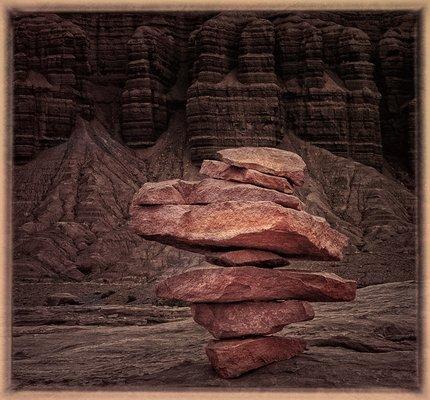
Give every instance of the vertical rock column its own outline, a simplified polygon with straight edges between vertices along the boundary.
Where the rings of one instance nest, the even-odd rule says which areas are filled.
[[[190,36],[189,46],[192,54],[191,83],[187,93],[186,117],[191,157],[194,162],[200,162],[206,158],[213,158],[217,150],[224,148],[247,145],[254,146],[275,146],[282,138],[280,119],[279,92],[274,66],[274,26],[270,21],[256,18],[235,18],[234,16],[221,14],[205,23]]]
[[[379,108],[380,94],[373,79],[374,65],[370,60],[372,46],[366,33],[356,28],[345,28],[338,40],[338,49],[340,61],[339,73],[349,91],[348,96],[349,148],[350,155],[353,159],[376,168],[380,168],[382,164],[382,150],[379,117]]]
[[[152,146],[168,125],[168,113],[166,99],[167,88],[171,87],[176,79],[178,66],[174,40],[170,33],[160,29],[148,26],[139,26],[128,43],[129,53],[129,61],[127,71],[127,78],[121,98],[122,106],[122,136],[126,144],[131,147],[145,147]]]
[[[287,269],[289,258],[299,257],[314,260],[340,260],[348,238],[330,227],[325,219],[311,215],[304,211],[302,202],[292,194],[295,188],[303,184],[305,164],[299,156],[291,152],[265,147],[243,147],[217,151],[219,160],[204,160],[200,173],[209,177],[197,182],[178,180],[145,184],[134,197],[130,211],[132,228],[142,236],[178,247],[205,253],[208,261],[221,267],[192,270],[166,279],[156,286],[157,297],[190,302],[194,320],[208,330],[214,337],[206,347],[206,353],[213,368],[222,378],[232,378],[270,363],[288,359],[304,351],[307,345],[301,337],[271,336],[289,324],[310,320],[315,316],[310,301],[352,301],[355,297],[356,283],[329,273],[317,273]]]

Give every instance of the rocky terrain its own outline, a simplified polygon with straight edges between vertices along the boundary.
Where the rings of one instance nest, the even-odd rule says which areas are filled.
[[[291,268],[313,271],[325,270],[359,282],[357,301],[346,306],[325,305],[323,328],[313,332],[310,325],[300,334],[313,339],[310,349],[297,359],[270,366],[227,383],[231,386],[349,387],[370,386],[417,388],[416,290],[417,272],[417,200],[415,183],[417,95],[415,89],[417,14],[402,12],[378,13],[340,12],[300,13],[259,13],[13,14],[14,50],[13,292],[14,312],[13,376],[16,387],[109,386],[193,386],[197,380],[202,387],[227,385],[213,376],[204,359],[203,344],[208,338],[202,329],[193,325],[181,303],[157,300],[153,288],[158,281],[189,269],[210,267],[204,256],[141,238],[129,228],[129,208],[133,195],[146,182],[173,179],[200,180],[200,160],[213,157],[220,148],[243,146],[279,147],[300,154],[307,166],[305,184],[296,191],[305,211],[325,218],[331,226],[348,237],[349,243],[344,260],[327,262],[291,260]],[[338,364],[345,359],[351,360],[350,369],[339,371]],[[79,367],[85,352],[86,369]]]
[[[182,388],[204,387],[209,388],[263,388],[280,391],[284,388],[380,388],[416,390],[419,384],[418,371],[416,316],[416,285],[410,281],[369,286],[358,290],[356,301],[340,305],[324,303],[314,305],[316,316],[311,324],[293,324],[284,334],[292,335],[299,334],[308,340],[310,347],[299,357],[267,366],[236,379],[225,380],[217,377],[207,362],[203,346],[211,336],[190,318],[158,324],[149,324],[142,326],[117,324],[91,326],[80,323],[64,325],[52,324],[52,317],[40,318],[37,324],[20,324],[14,327],[13,338],[14,343],[13,364],[15,387],[19,389],[25,388],[44,389],[99,388],[137,390],[141,389]],[[121,313],[114,313],[109,320],[121,322]],[[77,319],[81,313],[75,312]]]

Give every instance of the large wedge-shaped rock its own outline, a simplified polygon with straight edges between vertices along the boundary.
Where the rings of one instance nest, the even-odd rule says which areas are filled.
[[[221,161],[211,160],[204,160],[201,166],[199,173],[214,178],[251,184],[287,193],[293,193],[294,190],[292,185],[288,180],[284,178],[263,173],[255,170],[234,166]]]
[[[306,344],[304,340],[297,338],[293,338],[270,336],[256,338],[221,340],[214,340],[210,341],[206,348],[206,353],[212,366],[221,378],[232,378],[237,377],[246,372],[275,362],[289,359],[301,353],[306,349]]]
[[[211,263],[218,265],[229,267],[238,266],[250,266],[270,268],[285,266],[289,265],[289,261],[285,258],[274,253],[266,251],[250,249],[242,249],[233,251],[214,253],[206,255],[206,259]]]
[[[291,181],[294,185],[301,186],[304,182],[304,173],[306,165],[301,157],[297,154],[280,149],[264,147],[240,147],[221,150],[216,152],[222,161],[235,166],[242,167],[259,171],[263,173],[284,177]]]
[[[351,280],[345,280],[334,274],[322,272],[308,272],[284,269],[265,269],[253,267],[234,267],[230,268],[197,269],[193,270],[168,278],[156,286],[156,293],[158,297],[169,299],[180,300],[195,303],[223,303],[227,302],[285,300],[292,299],[310,301],[350,301],[355,298],[356,290],[356,282]]]
[[[142,205],[192,204],[205,204],[229,201],[271,201],[286,207],[301,210],[303,206],[302,202],[297,197],[274,190],[252,185],[223,180],[207,178],[200,181],[186,181],[178,179],[159,182],[148,182],[143,185],[134,197],[133,204]]]
[[[132,227],[136,232],[144,237],[180,247],[197,247],[209,249],[230,247],[239,248],[250,248],[273,251],[282,254],[317,260],[341,260],[343,249],[347,243],[347,237],[331,228],[323,218],[313,216],[305,212],[283,207],[275,203],[266,201],[251,202],[243,201],[231,201],[204,205],[176,205],[142,206],[133,205],[130,210]]]
[[[266,335],[280,331],[285,326],[292,323],[309,320],[314,317],[314,312],[310,303],[301,301],[289,300],[291,301],[274,302],[249,302],[227,303],[198,303],[190,305],[194,321],[206,328],[217,339],[239,337],[249,335]]]

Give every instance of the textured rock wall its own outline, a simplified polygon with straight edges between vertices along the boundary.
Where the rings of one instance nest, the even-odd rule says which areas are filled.
[[[382,157],[379,112],[380,95],[374,80],[374,65],[371,61],[372,46],[367,34],[357,28],[350,28],[331,22],[324,21],[307,14],[293,14],[273,17],[273,23],[266,19],[250,17],[245,22],[236,16],[218,18],[210,20],[197,32],[190,46],[196,50],[193,74],[194,82],[188,93],[187,111],[190,141],[193,157],[197,161],[210,156],[219,148],[229,146],[252,145],[276,145],[285,132],[292,132],[306,140],[326,148],[339,155],[351,157],[366,164],[380,168],[382,164]],[[210,35],[218,45],[205,48],[197,44],[205,42],[205,35]],[[235,32],[239,43],[237,62],[234,58],[234,47],[232,42]],[[215,58],[216,62],[208,61]],[[217,29],[223,33],[217,34]]]
[[[384,61],[378,58],[377,43],[387,26],[395,25],[402,21],[403,29],[412,29],[416,21],[416,16],[391,13],[380,15],[373,13],[324,13],[318,14],[288,13],[283,15],[272,15],[268,19],[260,18],[258,22],[251,22],[256,18],[243,16],[218,17],[207,22],[212,32],[228,26],[229,32],[242,31],[236,34],[239,44],[237,64],[231,46],[223,48],[219,39],[215,49],[201,49],[193,65],[201,72],[193,75],[195,82],[207,82],[210,73],[227,106],[218,108],[219,98],[208,90],[198,94],[194,88],[199,85],[194,83],[189,92],[188,109],[190,144],[194,159],[199,160],[214,153],[219,146],[236,146],[259,143],[256,138],[250,138],[249,132],[254,131],[259,137],[260,143],[270,141],[275,144],[285,132],[292,132],[301,138],[328,149],[336,154],[349,157],[378,169],[382,168],[383,144],[388,146],[401,135],[404,145],[396,147],[396,156],[411,165],[408,135],[406,135],[409,117],[397,109],[387,121],[387,114],[380,111],[391,96],[384,96],[400,87],[407,95],[397,100],[398,108],[413,97],[413,90],[401,81],[388,87],[377,79],[379,71],[391,82],[390,71],[384,72]],[[253,121],[242,117],[241,123],[237,123],[238,114],[253,114],[254,106],[242,107],[242,99],[250,99],[249,90],[260,95],[250,103],[261,104],[261,97],[266,97],[268,105],[265,112],[260,112],[260,118],[265,119],[269,116],[271,122],[266,122],[273,132],[273,136],[268,139],[266,131]],[[404,78],[414,76],[413,70],[403,69]],[[400,126],[401,134],[393,133],[392,124]],[[275,25],[275,47],[269,27]],[[272,59],[276,64],[275,69],[278,79],[273,80]],[[412,46],[406,57],[409,65],[413,56]],[[266,81],[276,83],[270,90],[263,85]],[[198,50],[200,46],[191,41],[190,46]],[[215,120],[212,124],[206,121],[208,115]],[[197,36],[204,36],[205,30],[196,32]],[[395,64],[394,69],[399,67],[397,60],[389,59]],[[234,102],[240,107],[236,109],[230,105]],[[217,53],[217,62],[210,61]],[[251,78],[244,71],[252,71]],[[259,84],[259,89],[255,88],[250,84]],[[213,68],[218,68],[214,79]],[[220,59],[225,63],[220,67]],[[222,53],[227,57],[219,58]],[[224,79],[219,78],[224,72]]]
[[[284,83],[283,99],[284,123],[287,130],[308,141],[328,149],[336,154],[353,158],[368,165],[380,168],[382,164],[378,104],[380,96],[373,79],[373,65],[370,61],[371,44],[366,34],[360,30],[320,20],[306,14],[301,16],[294,15],[275,20],[279,42],[279,63],[280,73]]]
[[[193,160],[200,161],[204,158],[212,158],[218,149],[239,146],[245,144],[252,146],[276,146],[282,137],[281,132],[279,96],[280,92],[274,71],[274,27],[269,21],[252,17],[248,18],[236,15],[228,16],[221,15],[204,23],[190,38],[190,45],[194,50],[192,73],[193,82],[188,90],[187,109],[187,116],[189,143]]]
[[[24,16],[16,18],[15,23],[14,46],[14,84],[13,88],[14,124],[14,152],[17,162],[24,162],[31,158],[40,150],[60,143],[67,140],[75,123],[77,112],[84,116],[88,114],[88,103],[83,99],[78,103],[78,99],[82,97],[79,91],[74,89],[81,78],[90,72],[90,67],[88,61],[88,41],[84,31],[72,23],[64,20],[55,14],[41,14],[36,16]]]
[[[414,87],[417,14],[397,12],[239,13],[98,13],[18,14],[13,17],[15,82],[14,89],[14,120],[15,154],[17,162],[26,162],[43,149],[68,140],[77,114],[90,119],[101,102],[107,111],[106,101],[84,89],[89,83],[116,88],[115,96],[109,96],[110,108],[117,110],[107,117],[117,139],[132,147],[152,147],[168,126],[172,113],[186,105],[187,143],[194,161],[212,157],[218,148],[240,146],[276,146],[286,133],[293,133],[307,141],[374,167],[381,168],[384,156],[397,169],[413,171],[414,162],[414,108],[411,102],[416,96]]]
[[[413,161],[408,157],[411,151],[409,139],[409,135],[405,134],[408,130],[409,122],[409,115],[413,116],[413,109],[410,115],[407,106],[410,101],[415,97],[415,86],[417,82],[412,78],[415,74],[416,62],[415,58],[417,33],[416,19],[408,15],[396,17],[393,21],[393,26],[384,33],[378,44],[378,55],[380,63],[381,89],[384,96],[381,105],[381,128],[383,133],[382,140],[387,158],[402,159],[412,165]],[[406,154],[404,149],[409,149]]]
[[[159,29],[145,26],[140,26],[127,44],[129,61],[127,68],[127,79],[122,96],[122,135],[125,143],[131,146],[144,147],[153,145],[160,134],[167,128],[168,116],[166,102],[166,88],[171,86],[175,82],[178,64],[178,60],[175,47],[175,42],[171,36]]]

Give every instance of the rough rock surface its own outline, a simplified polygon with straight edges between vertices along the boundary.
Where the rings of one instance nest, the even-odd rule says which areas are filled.
[[[414,97],[411,80],[403,86],[404,77],[413,75],[417,18],[414,14],[380,14],[379,18],[365,13],[298,13],[273,13],[267,19],[235,13],[223,13],[203,23],[201,28],[192,34],[189,45],[194,49],[193,69],[200,72],[193,74],[187,105],[187,117],[191,135],[192,157],[197,160],[207,158],[223,147],[258,146],[275,146],[285,131],[293,132],[301,138],[328,149],[336,154],[349,157],[377,168],[382,168],[382,145],[390,141],[389,127],[396,123],[396,132],[407,119],[408,114],[400,116],[385,112],[385,101],[392,98],[400,105]],[[205,46],[209,33],[223,42]],[[222,66],[214,73],[213,60],[222,60]],[[397,150],[397,156],[407,160],[407,151]],[[258,140],[249,132],[262,132]],[[238,45],[236,50],[233,43],[235,37]],[[254,115],[260,115],[260,120],[255,120]],[[277,60],[273,69],[273,58]],[[396,43],[390,48],[390,41]],[[367,21],[372,21],[372,29]],[[380,41],[381,51],[377,51]]]
[[[98,85],[115,85],[121,89],[114,101],[119,109],[113,118],[121,121],[124,140],[132,146],[143,147],[154,144],[161,135],[178,104],[186,103],[191,155],[196,161],[206,158],[221,148],[240,146],[276,146],[288,131],[343,156],[348,156],[378,168],[382,167],[382,154],[403,170],[411,164],[409,158],[413,144],[403,132],[413,111],[403,108],[415,97],[414,68],[417,63],[416,39],[418,30],[418,18],[415,12],[384,12],[378,13],[352,12],[228,13],[135,13],[26,13],[14,15],[14,61],[17,86],[15,105],[20,111],[16,119],[16,160],[26,162],[43,149],[68,139],[76,112],[90,114],[94,111],[91,99],[82,90],[86,80]],[[49,100],[35,87],[27,86],[24,93],[18,86],[32,71],[43,74],[50,85],[62,85],[61,92],[48,95]]]
[[[304,340],[297,338],[289,338],[272,336],[264,337],[235,340],[236,339],[217,341],[211,341],[206,348],[206,354],[207,354],[212,366],[222,378],[234,378],[246,372],[269,364],[278,361],[286,360],[299,354],[305,350],[306,346]]]
[[[159,283],[156,288],[157,296],[196,303],[205,302],[214,302],[218,303],[245,301],[260,301],[290,299],[313,301],[350,301],[355,298],[356,286],[355,281],[345,280],[333,274],[323,272],[317,273],[311,273],[286,269],[278,269],[270,270],[253,267],[233,267],[231,268],[217,268],[201,270],[192,270],[169,278]]]
[[[190,317],[190,311],[188,307],[161,306],[151,305],[128,305],[123,306],[113,305],[87,305],[59,306],[44,306],[18,307],[14,309],[13,322],[13,326],[31,326],[35,327],[40,326],[128,326],[144,326],[148,325],[182,320],[186,318]]]
[[[153,145],[163,131],[167,128],[169,116],[167,105],[167,92],[176,82],[179,65],[178,54],[174,39],[169,29],[143,25],[138,27],[127,44],[128,52],[127,80],[121,96],[122,108],[122,136],[127,145],[133,147],[145,147]]]
[[[67,283],[89,281],[83,285],[73,284],[74,293],[86,293],[88,285],[115,285],[118,294],[102,300],[108,304],[117,301],[124,305],[127,294],[138,282],[146,287],[138,296],[141,301],[155,301],[152,292],[153,280],[174,274],[186,268],[204,267],[203,257],[145,240],[132,232],[127,225],[128,207],[135,192],[146,180],[167,179],[184,174],[184,179],[196,179],[197,171],[190,166],[184,147],[184,128],[181,115],[176,114],[175,123],[150,153],[141,159],[112,138],[100,119],[105,114],[100,114],[95,121],[76,126],[68,142],[40,154],[36,159],[25,165],[14,167],[13,223],[14,227],[14,299],[20,304],[44,304],[46,297],[39,294],[47,289],[52,293],[71,290]],[[325,263],[324,268],[345,277],[358,280],[359,286],[414,278],[416,272],[415,256],[416,224],[416,197],[402,185],[370,168],[340,157],[291,137],[285,140],[282,146],[301,155],[307,165],[309,180],[296,192],[311,213],[324,217],[334,227],[348,236],[351,243],[343,262]],[[317,271],[323,269],[320,263],[293,261],[292,267]],[[89,199],[78,207],[75,202],[77,197]]]
[[[331,228],[323,218],[313,216],[305,212],[286,208],[274,203],[265,201],[252,202],[242,201],[230,201],[203,205],[179,205],[137,206],[130,209],[131,219],[131,225],[136,232],[146,238],[172,244],[178,247],[182,246],[212,249],[227,247],[238,248],[250,248],[274,251],[286,255],[319,260],[341,260],[344,248],[347,244],[347,237]]]
[[[413,192],[414,181],[406,176],[416,152],[414,136],[418,111],[414,106],[416,50],[419,21],[417,12],[358,12],[258,13],[233,17],[239,24],[205,13],[24,13],[12,14],[14,50],[14,157],[18,164],[14,169],[13,187],[14,305],[44,306],[48,294],[67,291],[92,306],[123,305],[134,295],[138,304],[156,301],[152,290],[156,281],[185,269],[208,267],[202,256],[150,242],[131,232],[127,225],[127,211],[134,192],[147,180],[198,179],[197,170],[190,161],[215,154],[217,147],[279,145],[300,155],[307,164],[309,179],[297,192],[309,212],[326,218],[330,224],[350,237],[350,246],[344,261],[328,263],[323,268],[355,280],[362,286],[416,278],[417,199]],[[286,365],[273,365],[229,383],[215,379],[207,368],[203,351],[196,358],[187,350],[201,351],[194,344],[189,348],[184,335],[194,336],[191,323],[175,336],[175,349],[170,338],[180,324],[118,329],[43,326],[19,328],[18,346],[31,343],[17,359],[14,370],[23,386],[136,385],[194,385],[197,379],[209,385],[268,385],[344,387],[377,386],[414,388],[417,369],[413,338],[403,317],[388,316],[381,327],[376,317],[360,330],[362,318],[353,329],[346,323],[335,327],[345,333],[336,340],[325,339],[326,347],[313,345],[313,355]],[[133,80],[128,43],[140,26],[149,26],[173,37],[181,64],[173,87],[151,88],[151,109],[157,118],[167,110],[167,130],[151,134],[156,143],[147,149],[122,145],[122,92],[127,80]],[[375,166],[379,165],[378,117],[384,158],[382,173],[334,155],[310,144],[314,143],[333,152]],[[293,260],[291,268],[321,271],[321,263]],[[416,307],[406,301],[405,292],[398,290],[392,307]],[[115,370],[118,360],[111,357],[123,349],[122,360],[129,370]],[[50,323],[61,320],[73,306],[62,306]],[[162,75],[163,66],[153,62],[152,82]],[[349,370],[339,375],[338,364],[349,358]],[[219,72],[216,85],[206,80],[215,67]],[[146,364],[157,362],[162,353],[158,374]],[[48,359],[53,364],[50,370],[39,368]],[[350,321],[340,310],[334,318]],[[98,358],[100,349],[107,349],[106,358]],[[359,60],[368,55],[370,41],[371,61]],[[201,330],[189,342],[201,340]],[[381,97],[379,104],[373,84],[373,80]],[[375,307],[384,301],[375,295]],[[80,320],[72,311],[69,321]],[[146,332],[159,330],[149,339]],[[157,97],[165,94],[166,105]],[[159,114],[152,105],[161,104]],[[136,342],[123,342],[127,336]],[[409,190],[395,178],[407,183]]]
[[[294,153],[273,148],[263,147],[241,147],[219,150],[217,154],[223,162],[239,167],[256,170],[266,174],[284,177],[297,186],[302,186],[304,182],[304,173],[306,166],[300,156]]]
[[[265,335],[277,332],[283,329],[283,327],[292,323],[309,320],[314,317],[314,312],[310,303],[292,300],[291,301],[275,302],[254,302],[222,303],[218,304],[212,303],[195,303],[191,305],[191,309],[193,317],[196,322],[204,327],[217,339],[237,337],[251,335]]]
[[[209,255],[206,255],[206,259],[213,264],[227,267],[251,265],[257,267],[265,267],[269,268],[280,267],[289,265],[288,259],[274,253],[260,250],[243,249],[239,250],[220,253],[213,253]]]
[[[413,152],[417,146],[415,141],[411,139],[410,135],[405,134],[408,129],[409,120],[413,119],[416,132],[416,116],[413,107],[408,107],[409,103],[415,98],[416,84],[412,77],[419,61],[417,54],[417,40],[419,28],[416,19],[409,15],[402,15],[395,18],[395,23],[379,36],[376,51],[378,57],[381,76],[381,86],[383,94],[380,107],[381,119],[382,142],[385,156],[392,162],[397,160],[414,170],[414,157]]]
[[[72,305],[77,305],[81,303],[79,299],[75,296],[69,293],[57,293],[50,295],[47,297],[46,304],[49,306],[53,306]]]
[[[180,248],[185,245],[201,247],[212,244],[211,237],[218,237],[219,246],[234,247],[240,235],[244,240],[243,247],[249,246],[275,251],[274,244],[278,244],[278,251],[298,257],[324,259],[342,259],[348,238],[327,225],[322,230],[316,221],[326,223],[325,219],[315,218],[303,211],[297,211],[299,215],[287,216],[281,224],[273,221],[269,237],[262,232],[260,227],[272,219],[271,201],[260,201],[250,196],[251,201],[234,201],[235,213],[229,213],[229,197],[201,206],[204,216],[195,213],[195,201],[190,201],[186,211],[170,210],[167,204],[139,204],[148,202],[138,194],[137,202],[133,201],[130,209],[131,225],[137,233],[163,243],[167,240],[174,246]],[[212,283],[210,294],[214,294],[213,290],[220,289],[218,296],[219,305],[198,304],[191,307],[195,321],[203,326],[218,339],[235,338],[251,335],[257,338],[252,343],[247,339],[235,342],[209,343],[206,350],[210,363],[222,378],[236,377],[250,370],[272,362],[290,358],[298,354],[305,346],[305,340],[293,341],[284,347],[281,343],[269,343],[271,339],[263,336],[281,330],[284,325],[313,318],[313,310],[309,304],[293,302],[279,304],[270,302],[229,304],[230,299],[223,301],[226,290],[223,284],[225,277],[218,271],[218,275],[205,276],[202,283],[196,280],[197,292]],[[306,165],[300,156],[291,152],[274,148],[260,147],[241,147],[217,151],[218,156],[224,161],[234,166],[285,178],[300,187],[304,182]],[[176,181],[176,188],[171,181],[148,185],[156,202],[158,186],[178,203],[177,197],[184,193],[183,199],[192,198],[198,184],[186,181]],[[182,288],[181,275],[177,275],[159,284],[155,291],[160,298],[183,301],[185,297],[166,296],[160,288],[177,284],[179,291],[190,288],[186,281]],[[304,278],[304,290],[291,290],[291,283],[285,283],[280,282],[281,289],[294,293],[289,299],[306,299],[308,279]],[[246,287],[241,280],[243,273],[233,278],[227,290]],[[260,300],[261,293],[268,287],[263,276],[261,287],[251,291],[255,297],[251,300]],[[255,265],[250,272],[256,272],[254,279],[260,283],[258,269]],[[259,211],[249,212],[248,207],[250,203],[256,205]],[[213,205],[220,206],[224,211],[213,213]],[[184,295],[194,297],[196,292],[194,288],[189,294],[185,291]],[[356,281],[349,281],[354,287],[353,301],[355,295]],[[141,194],[145,195],[148,189],[144,187]],[[199,222],[203,225],[203,231],[199,231]],[[282,348],[276,354],[276,344]],[[222,281],[218,286],[217,277]],[[341,296],[340,301],[348,299]],[[155,207],[156,211],[148,210]],[[310,293],[311,298],[316,293]],[[181,229],[177,228],[178,221]]]
[[[200,174],[219,179],[239,182],[248,183],[266,188],[275,190],[286,193],[293,193],[293,187],[290,182],[286,179],[279,177],[268,175],[255,170],[233,166],[223,162],[214,160],[204,160],[201,166]]]
[[[269,189],[263,188],[248,184],[242,184],[224,180],[207,178],[200,181],[186,181],[178,179],[159,182],[148,182],[143,185],[136,194],[133,200],[133,204],[138,205],[186,204],[204,204],[228,201],[271,201],[286,207],[301,210],[304,206],[297,197]]]
[[[316,316],[312,323],[290,325],[282,334],[289,336],[299,335],[307,340],[309,349],[295,358],[266,366],[235,379],[227,380],[217,377],[208,364],[204,347],[210,335],[190,318],[156,325],[115,327],[104,324],[116,318],[101,319],[98,326],[61,326],[40,318],[37,326],[14,326],[13,331],[12,368],[13,386],[18,389],[96,389],[159,390],[161,386],[168,388],[222,388],[226,390],[236,388],[266,388],[272,390],[323,388],[332,389],[365,388],[374,390],[378,388],[415,390],[419,388],[418,372],[421,368],[417,351],[418,337],[416,305],[417,299],[417,285],[410,281],[369,286],[358,290],[356,301],[348,303],[319,303],[314,305]],[[32,316],[43,315],[37,308],[33,308]],[[347,359],[349,368],[339,368]],[[49,364],[50,368],[40,368]]]

